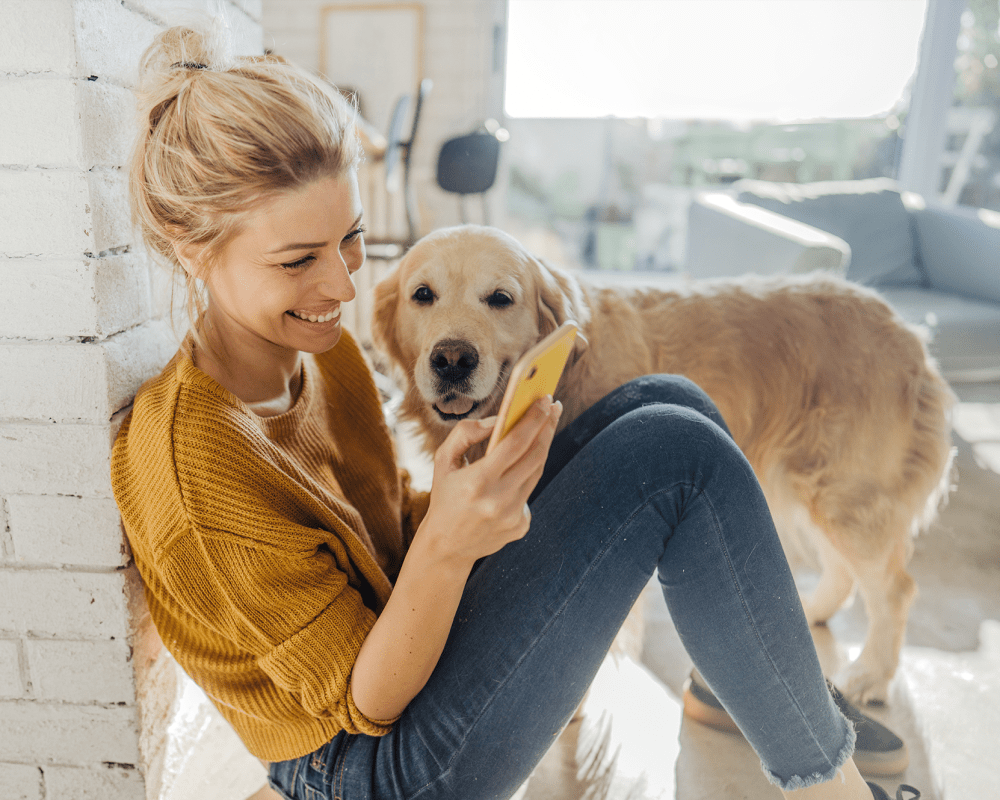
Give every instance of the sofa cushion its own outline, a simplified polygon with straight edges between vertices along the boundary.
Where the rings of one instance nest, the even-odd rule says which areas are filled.
[[[923,269],[932,288],[955,293],[970,298],[1000,303],[1000,213],[966,207],[929,207],[914,212],[916,233],[919,244]]]
[[[914,287],[887,287],[878,291],[906,321],[924,327],[931,335],[930,349],[946,378],[951,381],[1000,381],[1000,304],[974,300],[948,292]]]
[[[894,181],[878,178],[864,180],[832,181],[803,184],[779,183],[755,180],[740,180],[732,186],[738,200],[760,206],[829,232],[846,241],[850,246],[852,255],[847,277],[860,283],[876,286],[923,285],[924,279],[917,262],[910,217]]]

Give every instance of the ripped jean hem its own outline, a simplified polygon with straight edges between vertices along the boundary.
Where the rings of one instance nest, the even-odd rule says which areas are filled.
[[[844,765],[853,755],[855,749],[857,733],[853,726],[845,717],[844,721],[846,725],[847,741],[838,754],[831,767],[825,773],[817,772],[805,777],[797,775],[784,779],[769,770],[766,766],[762,765],[762,770],[772,784],[784,791],[790,791],[800,789],[834,780]]]

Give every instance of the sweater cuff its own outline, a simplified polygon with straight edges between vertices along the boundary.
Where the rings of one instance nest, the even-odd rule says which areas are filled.
[[[347,709],[351,720],[358,732],[373,736],[383,736],[391,730],[391,726],[399,719],[401,715],[385,720],[372,719],[363,714],[358,708],[354,700],[351,683],[349,682],[346,694]]]

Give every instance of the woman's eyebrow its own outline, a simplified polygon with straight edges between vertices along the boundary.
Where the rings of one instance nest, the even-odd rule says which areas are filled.
[[[326,246],[328,242],[315,242],[313,243],[293,243],[280,248],[273,251],[269,251],[268,254],[273,254],[302,249],[317,249]]]

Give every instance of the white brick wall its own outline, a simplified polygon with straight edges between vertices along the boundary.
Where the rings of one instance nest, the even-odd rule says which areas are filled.
[[[9,514],[9,530],[14,554],[10,559],[19,564],[38,566],[46,565],[118,568],[128,565],[130,556],[116,505],[113,499],[54,495],[14,495],[8,498]],[[85,528],[89,534],[84,538],[77,533]]]
[[[21,643],[17,640],[5,639],[0,639],[0,700],[7,699],[19,699],[25,695],[25,687],[21,676],[20,657],[19,651]]]
[[[43,784],[43,778],[41,770],[37,767],[32,766],[0,763],[0,785],[4,788],[6,800],[42,800]]]
[[[0,796],[5,800],[153,800],[160,797],[163,764],[151,771],[142,750],[164,752],[176,680],[150,681],[148,665],[159,650],[110,489],[109,449],[138,386],[157,372],[177,347],[157,302],[161,280],[151,280],[151,261],[134,237],[127,211],[125,167],[133,135],[133,84],[136,60],[156,32],[192,11],[225,12],[244,52],[260,52],[260,0],[3,0],[0,33],[0,339]],[[136,675],[146,676],[141,699],[137,698]]]

